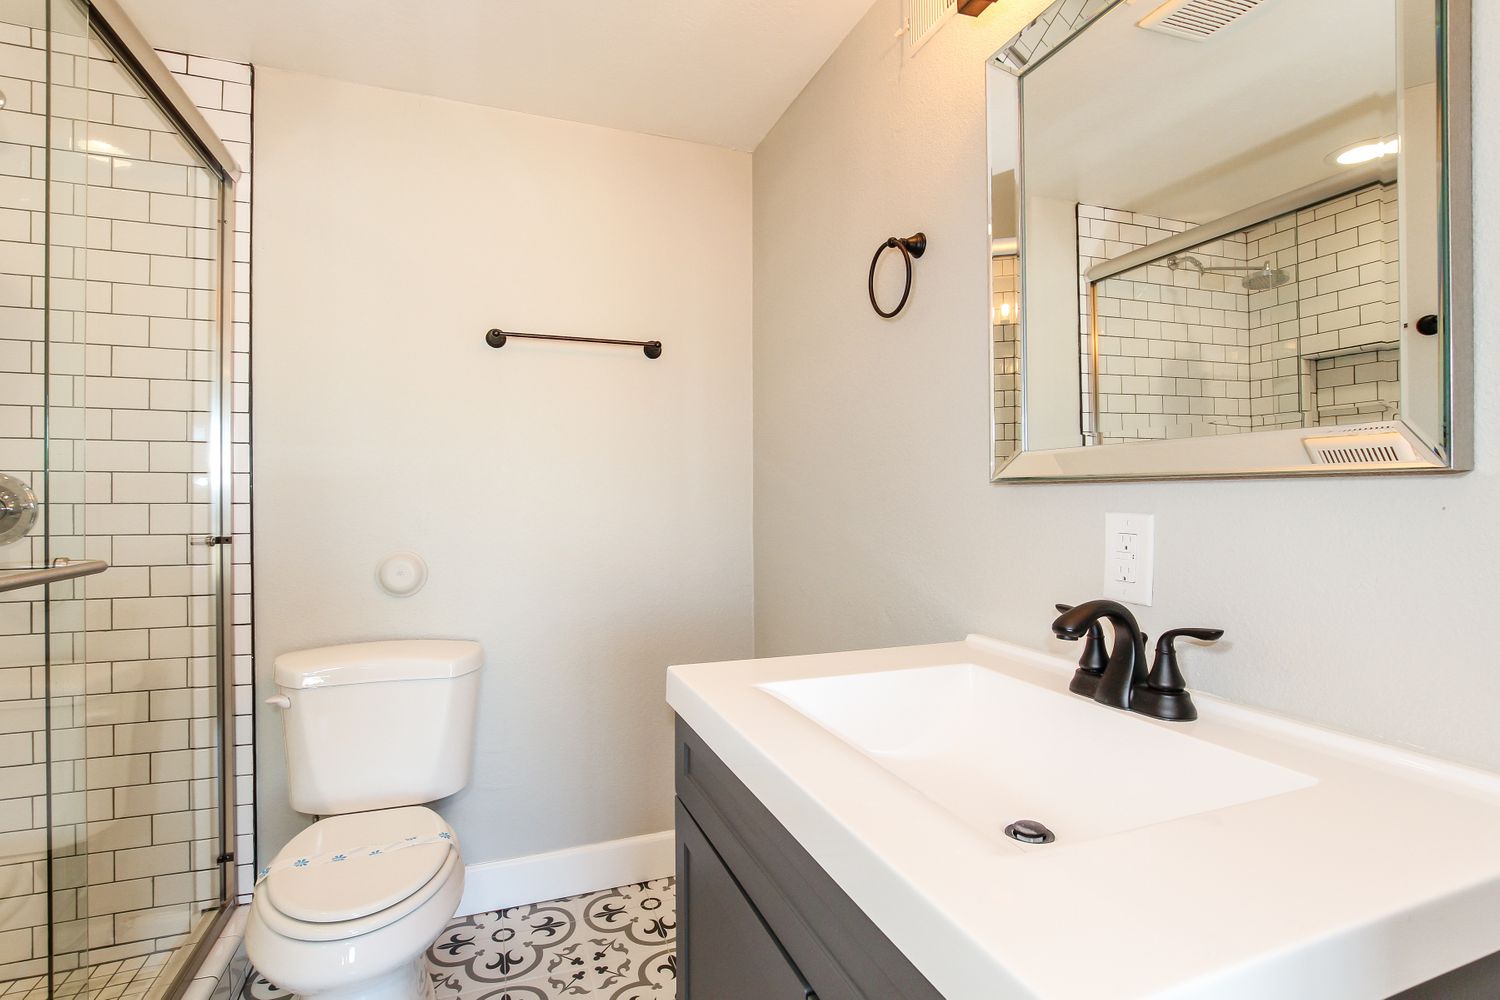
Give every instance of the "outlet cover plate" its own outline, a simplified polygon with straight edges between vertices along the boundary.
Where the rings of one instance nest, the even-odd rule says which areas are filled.
[[[1111,599],[1136,605],[1151,606],[1153,598],[1154,552],[1154,515],[1107,513],[1105,528],[1105,550],[1104,595]]]

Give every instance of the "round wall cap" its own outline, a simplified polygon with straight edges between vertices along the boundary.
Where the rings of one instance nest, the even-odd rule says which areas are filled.
[[[391,555],[384,559],[377,569],[377,580],[381,588],[390,595],[400,597],[410,596],[422,589],[428,579],[428,569],[424,560],[415,553],[403,552]]]

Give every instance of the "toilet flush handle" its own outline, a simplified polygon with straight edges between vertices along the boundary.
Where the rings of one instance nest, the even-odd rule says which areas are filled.
[[[275,707],[285,709],[289,709],[292,705],[290,698],[284,695],[278,694],[265,699],[265,704]]]

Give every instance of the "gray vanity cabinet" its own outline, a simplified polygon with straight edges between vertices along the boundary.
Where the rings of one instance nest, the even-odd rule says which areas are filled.
[[[940,994],[685,723],[676,722],[679,1000],[943,1000]]]
[[[803,1000],[814,995],[720,858],[679,801],[676,812],[678,864],[679,966],[680,1000]]]

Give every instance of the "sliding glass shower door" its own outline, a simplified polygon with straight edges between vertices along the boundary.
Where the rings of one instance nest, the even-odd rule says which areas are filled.
[[[225,707],[227,556],[224,502],[224,236],[229,187],[95,9],[76,0],[0,0],[0,450],[0,471],[36,494],[38,517],[30,531],[0,543],[0,571],[92,558],[110,565],[97,575],[0,593],[0,996],[119,998],[165,995],[226,906],[229,845]],[[0,514],[0,537],[20,521]]]

